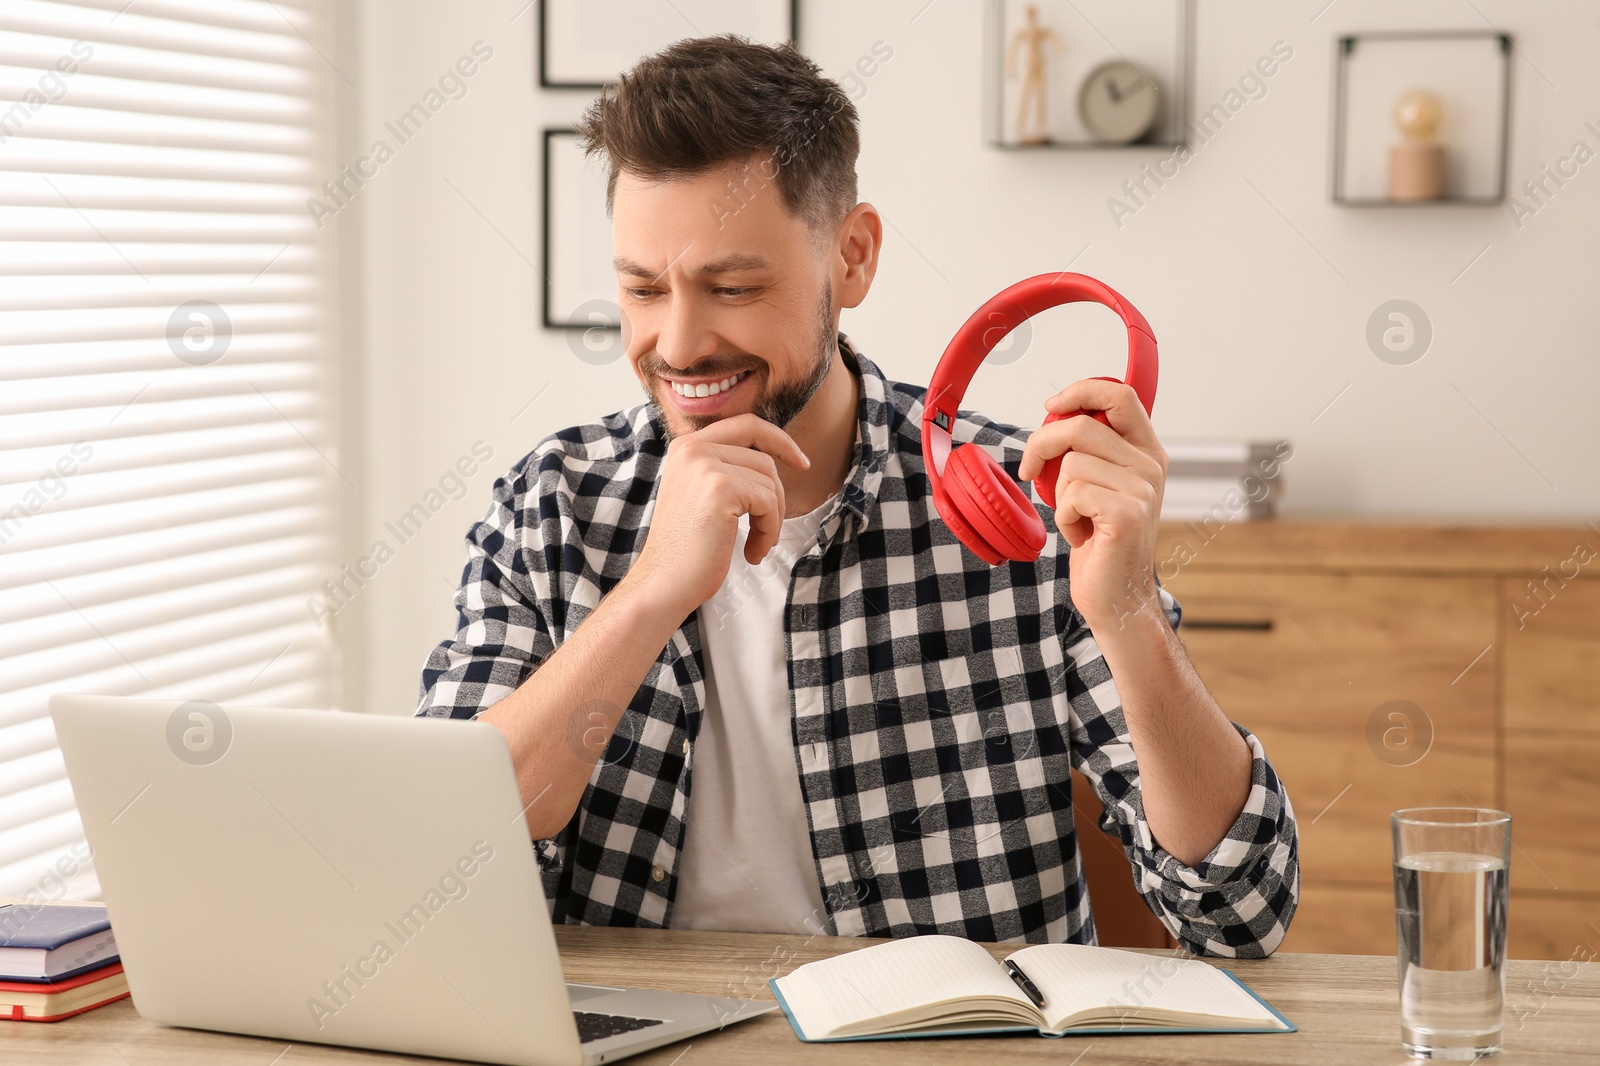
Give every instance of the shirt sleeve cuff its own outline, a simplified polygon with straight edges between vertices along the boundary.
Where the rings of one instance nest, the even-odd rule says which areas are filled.
[[[1136,825],[1140,843],[1135,857],[1141,868],[1141,891],[1172,919],[1167,923],[1184,948],[1192,953],[1238,957],[1262,957],[1274,951],[1286,932],[1299,898],[1297,831],[1290,800],[1254,733],[1234,723],[1252,752],[1252,783],[1244,807],[1221,841],[1196,864],[1187,865],[1156,844],[1142,813]]]

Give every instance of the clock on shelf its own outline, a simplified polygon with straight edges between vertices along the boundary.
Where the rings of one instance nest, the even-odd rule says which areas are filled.
[[[1106,144],[1127,144],[1138,140],[1150,130],[1159,112],[1160,90],[1154,79],[1129,61],[1119,59],[1104,63],[1092,70],[1081,84],[1078,95],[1078,112],[1084,127],[1096,141]]]

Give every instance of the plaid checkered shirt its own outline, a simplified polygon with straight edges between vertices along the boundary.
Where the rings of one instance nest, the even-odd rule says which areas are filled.
[[[1140,895],[1186,950],[1236,958],[1268,955],[1281,941],[1299,899],[1297,834],[1289,798],[1255,735],[1236,725],[1252,753],[1252,784],[1243,810],[1216,848],[1191,867],[1159,847],[1146,820],[1134,753],[1114,679],[1068,589],[1068,547],[1031,491],[1050,536],[1037,562],[988,566],[959,544],[934,509],[919,433],[924,388],[891,382],[841,334],[840,351],[860,382],[857,437],[850,472],[809,549],[794,563],[784,621],[792,702],[791,737],[829,934],[897,937],[938,932],[986,941],[1096,942],[1075,832],[1069,768],[1081,770],[1104,804],[1101,828],[1121,841]],[[549,436],[495,484],[489,513],[467,533],[468,559],[456,598],[458,632],[429,653],[417,714],[471,719],[512,692],[570,636],[626,572],[644,544],[666,447],[659,416],[643,404]],[[575,815],[555,837],[534,842],[552,920],[573,924],[667,926],[671,918],[692,786],[694,743],[706,698],[699,609],[684,621],[648,671],[593,772]],[[961,411],[952,437],[987,449],[1014,478],[1029,431]],[[1182,609],[1164,588],[1160,604],[1175,627]]]

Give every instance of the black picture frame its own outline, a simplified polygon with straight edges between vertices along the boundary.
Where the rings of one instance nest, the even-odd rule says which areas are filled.
[[[548,6],[551,0],[537,0],[538,10],[534,25],[539,39],[536,46],[538,82],[540,89],[564,89],[601,90],[615,84],[615,80],[582,81],[556,81],[551,78],[548,52],[550,37],[549,33]],[[799,48],[799,0],[788,0],[788,42]]]
[[[1509,34],[1498,30],[1373,31],[1341,35],[1334,42],[1329,188],[1331,201],[1342,206],[1365,207],[1423,207],[1445,205],[1467,205],[1490,206],[1505,203],[1507,184],[1511,104],[1511,53],[1514,47]],[[1409,201],[1384,198],[1347,196],[1344,187],[1348,88],[1347,65],[1350,56],[1363,40],[1395,40],[1434,41],[1496,38],[1499,43],[1499,149],[1495,167],[1496,189],[1491,196],[1470,196],[1448,195],[1434,199]]]
[[[541,227],[542,239],[541,260],[542,288],[541,311],[542,323],[545,328],[570,331],[601,328],[620,332],[621,323],[609,324],[558,318],[553,314],[553,282],[555,266],[552,254],[552,220],[554,216],[552,190],[556,142],[559,137],[576,137],[577,131],[571,127],[548,127],[542,130],[542,152]]]

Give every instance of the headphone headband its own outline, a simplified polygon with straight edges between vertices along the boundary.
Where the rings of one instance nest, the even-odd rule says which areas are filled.
[[[941,475],[950,446],[949,432],[954,423],[957,409],[978,367],[990,352],[1015,328],[1039,312],[1063,304],[1088,301],[1102,304],[1117,313],[1128,327],[1128,368],[1123,380],[1134,388],[1149,414],[1154,402],[1158,363],[1155,337],[1146,319],[1130,302],[1099,280],[1079,273],[1061,272],[1030,277],[998,293],[972,314],[953,338],[938,362],[924,401],[923,425],[924,441],[943,436],[943,448],[936,447],[937,467],[930,463],[934,476]]]
[[[1102,304],[1117,313],[1128,329],[1128,365],[1123,380],[1134,389],[1148,414],[1154,405],[1158,368],[1157,343],[1145,317],[1113,289],[1093,277],[1066,271],[1030,277],[1003,290],[973,313],[952,339],[938,362],[925,396],[921,427],[925,465],[938,509],[959,538],[971,548],[971,527],[949,500],[943,480],[953,447],[951,434],[962,399],[980,363],[1012,330],[1038,312],[1063,304],[1086,301]],[[1054,507],[1054,472],[1060,469],[1058,456],[1035,483],[1044,502]],[[1036,557],[1030,525],[1028,543]],[[1051,414],[1046,422],[1071,416]],[[1107,421],[1102,413],[1094,412],[1101,422]],[[1019,492],[1012,500],[1025,503]]]

